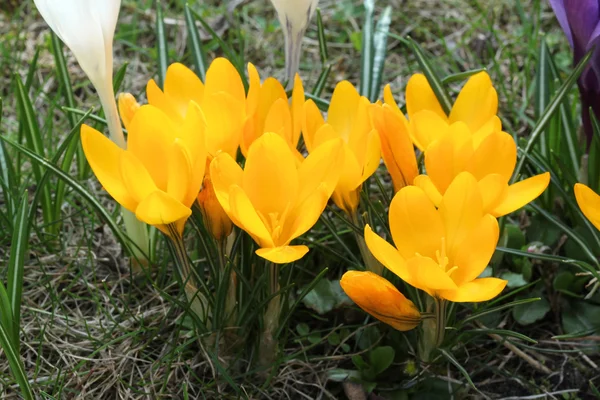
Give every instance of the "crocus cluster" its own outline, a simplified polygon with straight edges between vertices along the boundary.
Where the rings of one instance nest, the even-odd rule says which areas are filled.
[[[376,234],[369,225],[365,227],[366,244],[374,256],[391,272],[410,285],[425,292],[437,301],[466,302],[482,302],[497,296],[506,285],[506,281],[495,278],[479,278],[491,259],[498,241],[499,230],[496,218],[511,213],[538,197],[549,184],[549,174],[545,173],[513,184],[509,183],[517,161],[517,146],[512,136],[502,131],[501,120],[497,117],[498,101],[496,92],[487,73],[483,72],[471,77],[458,96],[449,116],[444,112],[426,78],[418,73],[409,80],[406,91],[407,115],[403,114],[395,102],[389,86],[385,88],[384,102],[371,106],[372,120],[381,138],[383,158],[392,178],[396,192],[389,209],[389,224],[394,246]],[[342,276],[341,284],[348,295],[361,307],[375,317],[400,330],[412,329],[420,323],[414,304],[383,278],[368,272],[351,271]],[[413,144],[423,153],[426,174],[419,174]]]

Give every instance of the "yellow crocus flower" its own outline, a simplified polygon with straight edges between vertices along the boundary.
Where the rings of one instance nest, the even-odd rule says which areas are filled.
[[[122,206],[135,214],[140,221],[156,227],[169,236],[176,237],[182,235],[185,222],[191,214],[190,208],[195,200],[203,181],[207,155],[204,136],[206,122],[200,109],[195,103],[191,102],[181,125],[177,125],[162,111],[156,107],[149,105],[142,106],[135,114],[129,125],[129,132],[126,149],[122,149],[96,130],[86,125],[81,127],[81,141],[87,159],[94,173],[107,192]]]
[[[243,128],[246,122],[246,95],[243,83],[239,74],[231,62],[224,58],[217,58],[211,64],[206,74],[205,84],[200,80],[193,71],[181,64],[177,63],[170,65],[167,70],[164,91],[160,89],[154,80],[149,81],[146,90],[149,104],[156,106],[171,118],[179,126],[185,119],[188,103],[192,101],[199,105],[206,119],[206,128],[205,137],[208,154],[213,157],[220,151],[226,152],[234,157],[240,144]]]
[[[486,132],[482,136],[482,129],[473,135],[468,126],[462,122],[456,122],[440,132],[440,136],[425,150],[425,167],[428,175],[421,175],[415,178],[414,183],[425,191],[437,206],[440,202],[443,195],[451,183],[461,172],[466,171],[472,174],[478,181],[484,195],[484,210],[497,218],[515,211],[537,198],[548,187],[550,176],[548,172],[540,174],[516,183],[509,185],[517,160],[517,146],[512,136],[505,132],[500,131]]]
[[[375,172],[379,165],[381,154],[381,146],[378,131],[373,127],[369,113],[370,102],[366,97],[360,96],[355,87],[347,81],[342,81],[336,87],[332,96],[326,123],[318,108],[312,100],[308,100],[304,106],[304,114],[303,133],[306,146],[310,153],[322,143],[333,138],[341,138],[344,143],[344,164],[340,166],[342,172],[337,186],[333,195],[333,199],[337,206],[343,210],[350,216],[354,216],[359,204],[360,192],[363,182]]]
[[[478,278],[488,264],[495,250],[500,232],[497,221],[492,215],[484,213],[483,200],[476,178],[466,171],[456,177],[445,193],[438,209],[422,189],[414,186],[407,186],[397,193],[391,203],[389,213],[390,228],[395,247],[373,232],[369,226],[365,226],[365,237],[368,248],[379,261],[392,272],[411,285],[426,292],[434,297],[455,302],[479,302],[488,300],[498,295],[508,282],[495,278]]]
[[[397,288],[384,278],[372,272],[354,271],[348,271],[342,277],[340,281],[340,285],[348,296],[362,309],[374,317],[400,331],[407,331],[413,329],[420,323],[421,317],[420,313],[413,303],[402,294]]]
[[[289,263],[302,258],[308,251],[308,247],[303,245],[290,245],[291,241],[308,231],[317,221],[324,209],[337,183],[340,173],[339,166],[343,156],[341,140],[333,140],[323,144],[299,164],[285,140],[275,133],[269,132],[264,134],[253,143],[249,150],[243,170],[228,153],[219,153],[210,164],[211,177],[215,193],[219,202],[234,224],[249,233],[260,247],[256,254],[274,263]]]
[[[242,153],[246,155],[251,144],[265,132],[275,132],[284,138],[294,153],[301,159],[301,155],[296,149],[301,133],[305,95],[303,85],[299,75],[295,76],[291,102],[288,99],[286,91],[280,82],[271,76],[261,83],[260,76],[255,66],[249,62],[248,66],[249,86],[247,98],[247,110],[248,119],[245,126],[241,146]]]
[[[488,74],[484,71],[470,77],[458,96],[449,115],[446,115],[425,76],[421,74],[414,74],[409,80],[406,90],[406,105],[410,132],[415,145],[423,151],[438,138],[447,126],[459,121],[464,123],[477,135],[480,130],[488,131],[501,130],[501,122],[497,116],[498,106],[498,100],[497,93]],[[389,84],[384,88],[384,101],[406,120],[395,102]]]
[[[574,187],[574,191],[578,205],[585,216],[596,228],[600,230],[600,196],[587,186],[578,182]]]

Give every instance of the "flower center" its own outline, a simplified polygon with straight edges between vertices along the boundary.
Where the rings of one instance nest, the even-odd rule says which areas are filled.
[[[456,270],[458,269],[458,266],[453,266],[447,270],[449,263],[449,259],[446,254],[446,242],[445,237],[441,237],[441,250],[436,250],[436,254],[437,262],[441,269],[445,271],[445,272],[449,277]]]

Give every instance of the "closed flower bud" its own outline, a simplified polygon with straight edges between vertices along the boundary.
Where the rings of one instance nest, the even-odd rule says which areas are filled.
[[[231,234],[233,227],[232,221],[227,215],[217,199],[209,172],[204,177],[203,187],[199,194],[197,199],[203,218],[204,224],[207,229],[217,241],[221,241],[228,237]]]

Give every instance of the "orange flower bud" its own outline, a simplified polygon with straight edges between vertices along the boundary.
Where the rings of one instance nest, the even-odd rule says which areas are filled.
[[[119,113],[125,129],[129,130],[130,122],[132,121],[133,117],[140,107],[140,105],[132,94],[128,93],[120,93],[117,98],[118,102]]]
[[[203,187],[197,198],[203,218],[205,226],[217,241],[223,240],[231,234],[233,227],[232,221],[227,215],[217,199],[209,172],[204,176]]]

